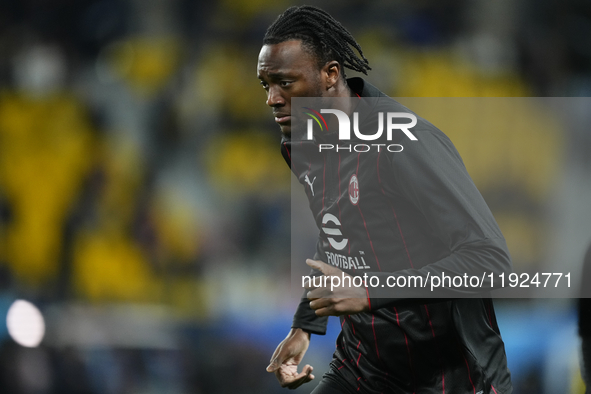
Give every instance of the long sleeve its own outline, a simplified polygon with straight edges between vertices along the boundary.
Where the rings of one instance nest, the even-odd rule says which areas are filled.
[[[307,290],[304,290],[302,297],[294,315],[292,323],[292,328],[300,328],[308,332],[319,335],[326,335],[326,328],[328,321],[328,317],[320,317],[316,315],[314,310],[311,309],[309,305],[310,301],[307,297]],[[310,276],[319,275],[319,272],[311,269]],[[319,259],[318,254],[315,254],[314,259]]]
[[[318,317],[309,305],[310,301],[306,297],[305,291],[293,317],[292,328],[300,328],[308,332],[319,335],[324,335],[326,332],[326,328],[328,320],[328,317]]]

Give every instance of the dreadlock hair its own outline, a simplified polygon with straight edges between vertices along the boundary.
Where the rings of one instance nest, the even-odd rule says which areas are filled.
[[[272,23],[267,30],[262,44],[277,44],[285,41],[297,39],[301,41],[304,48],[312,53],[318,60],[319,69],[329,61],[336,60],[342,66],[367,75],[367,70],[371,70],[368,60],[364,56],[360,46],[349,32],[342,25],[329,14],[323,10],[313,6],[291,6]],[[360,57],[350,48],[352,47],[359,52]],[[346,77],[343,69],[342,76]]]

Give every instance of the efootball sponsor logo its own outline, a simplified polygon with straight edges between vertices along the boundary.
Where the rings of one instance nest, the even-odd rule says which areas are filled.
[[[333,109],[320,109],[320,112],[308,107],[302,107],[308,112],[303,112],[311,118],[307,120],[307,131],[306,138],[313,141],[313,135],[314,121],[322,131],[328,131],[328,125],[325,118],[321,114],[331,114],[335,115],[338,123],[338,140],[343,143],[350,142],[352,138],[351,130],[357,140],[367,141],[368,143],[350,144],[349,145],[343,144],[319,144],[319,152],[330,150],[356,152],[368,152],[372,150],[380,151],[382,149],[391,152],[402,152],[403,146],[399,144],[384,144],[370,143],[368,142],[375,141],[381,138],[385,129],[387,141],[392,141],[392,136],[395,131],[401,131],[412,141],[418,140],[410,129],[417,125],[417,119],[414,114],[401,112],[389,112],[385,114],[382,112],[377,113],[378,121],[378,129],[372,134],[365,134],[360,131],[359,126],[359,113],[354,111],[352,123],[347,114],[341,110]],[[411,122],[401,123],[397,122],[401,119],[409,119]]]
[[[325,213],[322,220],[323,229],[322,227],[323,232],[327,235],[327,238],[330,244],[334,249],[339,250],[344,249],[348,242],[347,238],[342,237],[342,233],[339,228],[341,224],[337,217],[329,213]],[[330,223],[334,226],[329,227],[325,226]],[[339,242],[337,240],[338,238],[342,238]],[[337,239],[334,238],[330,236],[335,236]]]
[[[344,237],[340,229],[341,224],[338,218],[332,214],[328,213],[325,213],[322,219],[322,230],[327,235],[327,239],[332,248],[338,251],[343,251],[348,244],[348,239]],[[342,269],[370,269],[370,265],[367,265],[363,257],[364,253],[363,251],[359,251],[359,256],[357,257],[348,256],[337,252],[325,251],[327,258],[327,263]],[[354,174],[351,180],[357,180],[356,176]],[[358,189],[357,191],[357,200],[358,198]]]

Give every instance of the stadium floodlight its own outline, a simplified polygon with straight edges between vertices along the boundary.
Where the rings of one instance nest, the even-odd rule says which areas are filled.
[[[41,342],[45,333],[45,324],[43,316],[37,307],[28,301],[18,299],[9,308],[6,319],[7,328],[10,336],[15,342],[25,347],[37,347]]]

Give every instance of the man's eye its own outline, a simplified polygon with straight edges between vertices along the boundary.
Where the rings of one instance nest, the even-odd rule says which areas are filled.
[[[283,87],[285,87],[289,85],[290,83],[291,85],[291,81],[281,81],[280,84]]]
[[[268,89],[268,84],[266,82],[262,81],[260,81],[260,83],[265,90]]]

